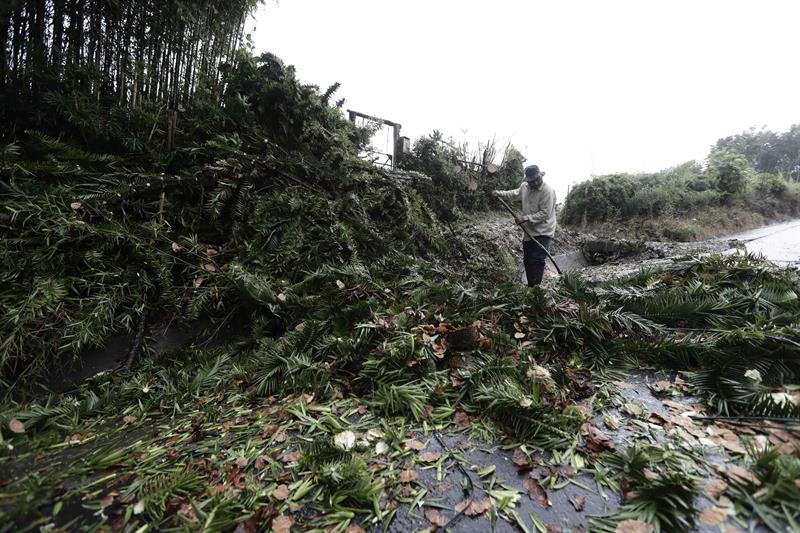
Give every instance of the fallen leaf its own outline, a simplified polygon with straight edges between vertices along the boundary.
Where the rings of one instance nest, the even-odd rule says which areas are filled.
[[[522,332],[517,332],[513,335],[516,339],[520,339],[525,338],[526,334]]]
[[[645,522],[638,520],[624,520],[618,524],[615,530],[615,533],[651,533],[655,530],[653,526]]]
[[[104,509],[108,507],[113,504],[115,498],[118,494],[118,492],[112,491],[107,494],[99,503],[101,508]]]
[[[405,470],[400,473],[398,480],[402,483],[409,483],[414,480],[418,479],[418,473],[413,470]]]
[[[413,439],[409,439],[404,442],[405,446],[410,449],[414,450],[419,451],[423,450],[425,448],[425,444],[417,440]]]
[[[442,454],[439,452],[427,452],[419,455],[419,460],[423,462],[434,462],[440,459]]]
[[[286,441],[288,437],[285,431],[279,431],[279,432],[275,434],[274,438],[274,442],[281,443]]]
[[[611,430],[615,430],[619,429],[619,422],[613,415],[609,415],[604,417],[604,422],[607,428]]]
[[[615,446],[614,442],[599,429],[587,422],[584,426],[585,436],[585,441],[588,449],[594,453],[598,453],[604,450],[613,450]]]
[[[238,457],[235,462],[236,466],[240,468],[244,468],[247,466],[248,462],[247,458],[243,457]]]
[[[212,258],[219,255],[219,252],[216,250],[212,248],[208,248],[207,247],[206,252],[207,257]]]
[[[25,433],[25,427],[23,423],[17,419],[13,418],[8,422],[8,426],[11,432],[19,434]]]
[[[389,448],[386,442],[382,441],[378,441],[375,446],[375,453],[378,455],[382,455],[388,452]]]
[[[524,470],[530,468],[530,460],[526,453],[520,448],[516,448],[513,453],[512,458],[513,464],[517,466],[518,470]]]
[[[206,271],[213,272],[217,270],[216,266],[214,264],[210,263],[204,263],[202,266]]]
[[[77,201],[75,202],[70,203],[70,207],[75,210],[79,209],[82,207],[82,203]]]
[[[524,480],[523,485],[528,492],[530,498],[538,503],[542,507],[546,509],[550,507],[552,504],[548,497],[547,493],[537,480],[530,477],[528,477]]]
[[[476,516],[482,514],[491,508],[491,500],[487,497],[482,500],[477,502],[469,499],[465,500],[456,504],[454,509],[459,514],[462,510],[466,516]]]
[[[271,527],[274,533],[289,533],[292,525],[294,524],[294,518],[282,515],[280,515],[272,519]]]
[[[172,242],[171,244],[171,248],[174,253],[179,253],[183,251],[184,251],[184,247],[177,243],[176,242]]]
[[[623,405],[623,410],[632,416],[639,417],[643,415],[643,408],[637,404],[630,402],[628,402]]]
[[[139,500],[134,506],[133,510],[133,514],[136,515],[141,514],[145,509],[145,504],[144,500]]]
[[[485,499],[472,503],[466,513],[469,516],[474,516],[485,513],[487,511],[491,508],[491,501],[489,498],[485,498]]]
[[[470,418],[464,411],[460,411],[460,410],[455,412],[453,419],[453,423],[460,428],[465,428],[469,427],[470,423]]]
[[[343,289],[345,288],[345,284],[340,280],[337,279],[336,282],[336,284],[339,289]]]
[[[744,468],[738,465],[730,465],[726,467],[717,467],[718,471],[727,477],[736,484],[760,486],[761,482],[750,472]]]
[[[653,390],[657,392],[662,392],[667,391],[673,388],[673,383],[669,381],[665,380],[660,380],[650,384],[649,387]]]
[[[136,421],[137,419],[137,417],[132,415],[127,415],[122,418],[124,423],[132,423]]]
[[[290,452],[289,452],[283,456],[282,461],[285,463],[289,463],[296,462],[298,461],[300,457],[300,453],[298,451],[294,450]]]
[[[727,516],[727,512],[723,509],[718,507],[709,507],[702,510],[699,515],[699,518],[702,523],[709,525],[716,525],[720,524],[725,520]]]
[[[285,501],[289,496],[289,487],[285,484],[281,484],[274,490],[272,496],[276,499],[281,501]]]
[[[351,524],[346,528],[344,533],[365,533],[365,531],[363,528],[356,524]]]
[[[582,495],[573,495],[569,497],[570,504],[571,503],[577,512],[583,512],[585,505],[586,497]]]
[[[438,510],[434,509],[427,509],[424,514],[425,518],[432,524],[438,527],[444,527],[448,522],[447,517],[443,516]]]
[[[266,455],[259,455],[256,459],[254,465],[254,467],[258,470],[262,469],[267,464],[271,461],[270,457]]]

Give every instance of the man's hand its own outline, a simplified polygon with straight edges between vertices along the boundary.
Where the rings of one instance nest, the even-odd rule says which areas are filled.
[[[525,220],[521,217],[515,217],[515,221],[517,225],[521,225],[524,221]]]

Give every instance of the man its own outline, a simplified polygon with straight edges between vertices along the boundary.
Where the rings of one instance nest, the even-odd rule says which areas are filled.
[[[516,217],[516,223],[528,231],[542,247],[533,242],[525,233],[523,241],[523,260],[529,287],[541,284],[545,267],[546,252],[541,248],[549,249],[556,227],[556,196],[554,190],[548,185],[543,182],[544,172],[540,171],[538,166],[532,165],[525,168],[523,182],[518,189],[503,191],[493,191],[492,195],[497,197],[521,199],[523,217]]]

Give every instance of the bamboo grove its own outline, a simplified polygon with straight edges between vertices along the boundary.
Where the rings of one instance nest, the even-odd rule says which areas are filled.
[[[185,106],[200,85],[219,97],[223,82],[221,65],[234,63],[237,51],[243,43],[245,22],[257,5],[257,0],[222,2],[210,0],[119,2],[115,1],[40,0],[36,1],[6,0],[0,10],[0,92],[2,99],[4,136],[30,126],[29,119],[45,120],[44,116],[36,116],[45,100],[60,95],[81,95],[103,103],[107,106],[140,107],[145,103],[157,103],[170,111]]]

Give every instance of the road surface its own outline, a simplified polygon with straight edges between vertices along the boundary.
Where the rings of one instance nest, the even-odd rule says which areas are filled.
[[[789,222],[772,225],[727,237],[723,240],[737,239],[745,242],[745,246],[748,252],[760,253],[766,258],[779,264],[800,264],[800,220],[794,220]]]

